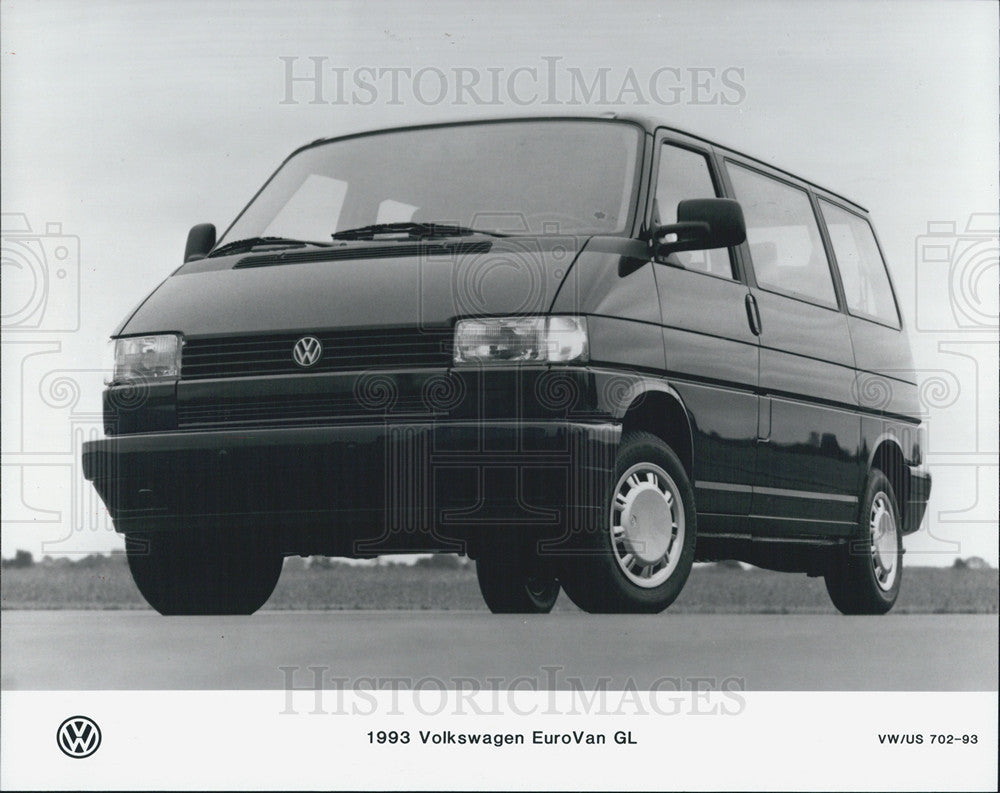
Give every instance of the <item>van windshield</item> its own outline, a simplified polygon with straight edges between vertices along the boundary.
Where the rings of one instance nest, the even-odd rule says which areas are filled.
[[[219,245],[252,238],[284,238],[330,244],[334,233],[375,224],[404,223],[442,223],[507,234],[620,234],[626,230],[632,212],[640,162],[641,129],[628,122],[554,119],[468,124],[377,133],[312,146],[293,156],[281,167],[220,240]]]

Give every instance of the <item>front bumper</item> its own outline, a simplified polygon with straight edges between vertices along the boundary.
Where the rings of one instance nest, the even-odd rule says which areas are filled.
[[[299,551],[295,543],[357,556],[389,550],[453,549],[453,540],[477,531],[528,530],[552,536],[599,518],[612,473],[621,426],[610,422],[539,421],[455,421],[447,422],[362,423],[347,425],[125,435],[87,442],[83,450],[83,469],[106,503],[119,533],[203,529],[273,529],[289,537],[289,552]]]

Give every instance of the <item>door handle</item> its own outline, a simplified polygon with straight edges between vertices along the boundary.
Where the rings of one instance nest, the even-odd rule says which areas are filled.
[[[745,303],[748,321],[751,330],[754,335],[760,336],[762,331],[762,326],[757,301],[751,293],[747,293],[745,299]]]

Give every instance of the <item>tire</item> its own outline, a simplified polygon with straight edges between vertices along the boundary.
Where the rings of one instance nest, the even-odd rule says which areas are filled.
[[[887,613],[896,601],[901,587],[903,554],[901,524],[895,493],[890,482],[881,470],[873,469],[869,474],[860,509],[857,533],[850,541],[833,551],[825,577],[826,587],[832,601],[840,612],[850,615],[879,615]]]
[[[512,544],[489,546],[481,550],[476,561],[477,578],[483,598],[492,613],[550,613],[559,595],[560,585],[550,567],[544,565],[532,551]]]
[[[659,613],[668,607],[680,593],[690,573],[694,559],[697,533],[694,493],[686,472],[676,454],[662,439],[648,432],[630,432],[622,438],[616,461],[612,487],[605,501],[605,518],[596,531],[583,534],[580,551],[563,559],[560,578],[563,588],[572,601],[583,610],[593,613]]]
[[[215,536],[156,533],[145,535],[128,535],[127,540],[127,555],[130,572],[140,592],[151,607],[163,615],[249,615],[259,609],[269,598],[279,580],[283,557],[270,543],[240,534],[228,540]]]

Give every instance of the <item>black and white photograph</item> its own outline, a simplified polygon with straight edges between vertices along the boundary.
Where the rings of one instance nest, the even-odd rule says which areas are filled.
[[[670,0],[500,2],[299,0],[5,0],[0,7],[0,168],[2,184],[2,530],[0,584],[0,785],[3,790],[336,789],[409,790],[997,790],[1000,441],[1000,7],[988,1]]]

